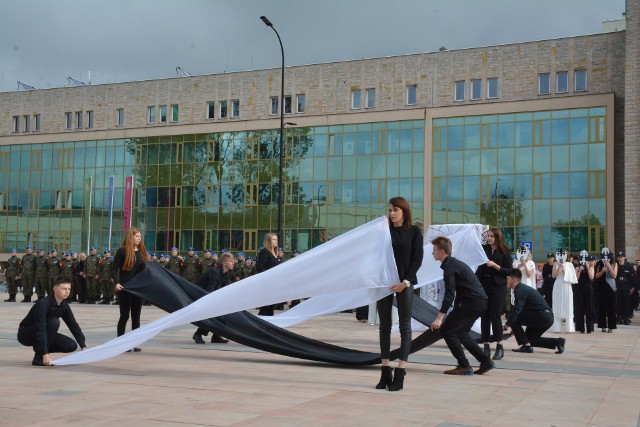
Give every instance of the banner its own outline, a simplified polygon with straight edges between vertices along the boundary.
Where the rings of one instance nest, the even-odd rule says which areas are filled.
[[[126,177],[125,184],[124,200],[123,207],[124,229],[125,234],[131,226],[132,208],[132,202],[133,180],[133,175]]]
[[[86,234],[87,238],[86,245],[86,252],[88,253],[89,251],[91,235],[91,216],[92,194],[92,176],[83,180],[83,204],[84,222],[86,226]]]
[[[108,212],[109,216],[108,235],[108,249],[112,248],[111,241],[112,243],[112,234],[113,214],[113,210],[114,188],[114,177],[113,175],[109,177],[108,198]]]

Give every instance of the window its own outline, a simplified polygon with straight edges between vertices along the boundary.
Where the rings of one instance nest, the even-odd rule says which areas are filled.
[[[179,106],[178,104],[174,104],[172,105],[171,106],[171,122],[175,123],[179,121]]]
[[[406,101],[407,105],[416,105],[417,101],[417,85],[411,85],[407,86],[407,99]]]
[[[498,82],[498,78],[491,78],[487,79],[487,95],[488,99],[495,99],[499,97]]]
[[[5,211],[7,208],[6,203],[8,199],[7,195],[8,194],[4,192],[0,192],[0,211]]]
[[[226,100],[224,101],[220,101],[219,106],[220,107],[219,112],[219,117],[220,119],[227,118],[227,102]]]
[[[279,107],[278,101],[278,97],[273,96],[271,97],[270,98],[270,115],[278,115],[279,113],[278,109]]]
[[[14,133],[20,132],[19,131],[19,124],[20,120],[19,116],[13,116],[13,124],[12,128]]]
[[[81,111],[79,111],[75,113],[76,123],[76,129],[81,129],[83,126],[83,112]]]
[[[40,114],[34,114],[33,118],[34,124],[34,132],[39,132],[41,128],[41,125]]]
[[[477,100],[481,99],[482,93],[482,80],[480,79],[472,79],[471,82],[471,100]]]
[[[366,89],[366,108],[375,108],[376,104],[375,92],[375,88],[368,88],[370,89]]]
[[[207,103],[207,119],[214,119],[215,117],[215,101],[211,101]]]
[[[538,94],[542,95],[543,94],[550,94],[550,73],[540,73],[538,76]]]
[[[55,209],[72,209],[72,191],[68,190],[58,190],[56,193],[56,200]]]
[[[237,118],[239,117],[240,101],[238,100],[232,100],[232,118]]]
[[[9,165],[10,153],[6,152],[0,152],[0,171],[5,171],[9,170]]]
[[[351,91],[351,108],[354,109],[360,109],[361,107],[361,90],[359,89],[355,89]]]
[[[287,114],[291,114],[292,108],[292,98],[290,95],[284,97],[284,113]]]
[[[151,124],[155,123],[156,117],[156,107],[154,106],[149,106],[148,109],[148,117],[147,119],[149,124]]]
[[[299,94],[296,96],[297,102],[297,107],[296,112],[299,113],[304,113],[305,111],[305,94]]]
[[[167,121],[167,106],[165,105],[160,105],[159,108],[159,123],[166,123]]]
[[[116,125],[119,126],[123,126],[124,124],[124,109],[122,108],[117,109]]]
[[[556,73],[556,93],[567,93],[568,91],[568,72],[564,71],[561,71]]]
[[[42,151],[40,150],[33,150],[35,151],[31,151],[31,164],[30,166],[32,170],[41,170],[42,168]]]
[[[23,132],[30,132],[30,116],[28,115],[24,115],[23,118]]]
[[[585,70],[576,70],[574,73],[575,87],[575,91],[578,92],[587,91],[587,71]]]
[[[56,162],[57,169],[68,169],[73,168],[74,149],[68,148],[66,149],[59,149],[57,152],[57,164]]]
[[[464,101],[465,99],[465,81],[456,81],[455,84],[455,101]]]
[[[87,118],[87,128],[91,128],[90,129],[94,127],[94,113],[92,110],[86,112]]]
[[[28,202],[27,209],[30,210],[38,210],[40,205],[40,191],[35,190],[37,191],[29,191],[28,194]]]
[[[67,130],[71,129],[72,127],[72,116],[71,112],[65,112],[65,116],[64,129]]]

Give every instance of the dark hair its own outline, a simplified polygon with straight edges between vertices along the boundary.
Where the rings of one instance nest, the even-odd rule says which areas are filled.
[[[402,228],[409,228],[412,223],[411,214],[411,210],[409,204],[405,198],[399,196],[390,199],[388,204],[393,206],[402,210],[403,214],[403,221]]]
[[[493,233],[495,241],[495,244],[498,250],[503,253],[504,256],[510,255],[511,252],[507,247],[505,243],[504,238],[502,231],[498,228],[494,227],[489,229],[489,232]]]
[[[517,268],[513,268],[508,276],[515,277],[519,280],[523,279],[522,278],[522,274],[521,270]]]
[[[438,248],[439,249],[444,251],[447,255],[451,255],[452,249],[452,242],[448,238],[443,236],[439,236],[439,237],[434,238],[431,242],[433,246]]]
[[[59,276],[54,279],[53,286],[51,287],[55,287],[58,286],[62,284],[71,284],[71,281],[63,277]]]

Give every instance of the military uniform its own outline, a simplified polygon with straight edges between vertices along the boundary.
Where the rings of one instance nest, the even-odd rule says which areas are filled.
[[[112,279],[112,267],[114,259],[110,256],[110,252],[105,251],[105,256],[102,260],[100,270],[100,280],[103,299],[100,304],[110,304],[111,300],[112,300],[115,293],[115,285]]]
[[[73,271],[74,273],[72,279],[72,290],[70,295],[68,299],[71,302],[78,302],[79,296],[81,292],[79,288],[78,267],[79,262],[78,256],[76,252],[71,252],[71,256],[72,256],[71,260],[73,265]]]
[[[7,266],[5,271],[5,275],[7,282],[7,289],[9,294],[9,298],[4,302],[15,302],[17,291],[17,284],[16,277],[20,272],[22,260],[15,255],[16,250],[12,248],[11,252],[14,254],[7,260]]]
[[[33,292],[33,288],[35,280],[36,261],[35,256],[31,253],[27,252],[22,258],[22,266],[20,276],[21,277],[22,291],[24,298],[21,302],[31,302]],[[27,249],[34,249],[30,245]]]
[[[70,283],[72,283],[72,279],[75,273],[73,264],[72,260],[65,257],[64,259],[58,262],[59,267],[60,271],[60,276]]]
[[[87,288],[88,304],[95,304],[100,295],[99,281],[100,279],[99,272],[100,274],[100,265],[102,260],[95,254],[91,254],[86,258],[85,263],[85,271],[87,284]],[[92,248],[92,252],[96,248]]]
[[[182,259],[179,256],[175,255],[177,256],[173,256],[169,259],[168,266],[169,271],[170,271],[179,275],[182,275],[183,268],[184,264]]]
[[[35,260],[36,265],[35,274],[35,282],[36,292],[38,299],[44,298],[45,294],[49,294],[49,262],[48,258],[43,254],[44,250],[39,249],[39,253]]]
[[[52,294],[53,284],[56,278],[60,276],[60,272],[59,263],[61,259],[57,255],[57,251],[54,249],[50,251],[50,256],[48,260],[48,293],[50,295]]]
[[[198,256],[194,254],[188,256],[184,261],[183,273],[182,276],[193,283],[200,277],[202,269],[201,260],[197,257]]]

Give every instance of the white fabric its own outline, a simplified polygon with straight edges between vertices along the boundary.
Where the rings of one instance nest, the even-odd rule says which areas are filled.
[[[552,309],[554,316],[554,322],[551,328],[552,332],[575,332],[575,328],[573,320],[574,314],[572,284],[577,283],[577,279],[575,269],[572,264],[564,262],[565,270],[563,275],[558,275],[554,283],[552,298],[553,305]]]
[[[387,217],[381,217],[335,238],[328,242],[265,272],[247,278],[210,294],[179,310],[99,346],[67,356],[55,361],[54,365],[65,365],[94,362],[111,358],[139,345],[168,328],[278,302],[310,297],[324,296],[325,301],[339,301],[345,298],[355,302],[353,306],[365,305],[359,301],[361,297],[375,301],[392,292],[390,286],[399,281],[393,254]]]
[[[520,261],[514,259],[513,264],[513,268],[517,268],[521,271],[522,275],[521,282],[526,285],[534,289],[537,289],[536,282],[536,268],[535,263],[531,260],[526,261],[525,266],[527,267],[520,267]],[[524,270],[528,270],[532,272],[531,277],[527,277],[527,272]]]

